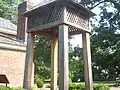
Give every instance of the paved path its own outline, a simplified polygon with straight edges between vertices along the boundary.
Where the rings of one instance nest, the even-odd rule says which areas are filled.
[[[111,87],[110,90],[120,90],[120,86],[119,88]]]

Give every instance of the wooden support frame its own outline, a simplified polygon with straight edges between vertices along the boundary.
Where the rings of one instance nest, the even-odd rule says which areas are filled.
[[[51,90],[56,90],[57,89],[57,85],[58,71],[58,38],[54,37],[53,37],[51,41]]]
[[[26,57],[25,64],[24,77],[23,88],[27,90],[31,90],[31,85],[32,81],[31,83],[32,79],[31,80],[32,76],[33,64],[34,47],[34,40],[35,38],[33,34],[32,33],[28,33],[27,44],[27,48]]]
[[[71,1],[65,1],[65,3],[64,0],[56,1],[58,0],[54,1],[54,2],[46,4],[35,9],[31,9],[30,11],[24,13],[25,16],[28,17],[28,28],[27,33],[29,34],[28,37],[28,42],[26,56],[25,68],[24,83],[24,88],[28,90],[30,90],[31,86],[31,81],[33,54],[34,40],[32,34],[40,35],[50,38],[48,39],[52,39],[51,44],[51,67],[52,71],[51,76],[51,90],[56,90],[57,86],[57,69],[58,63],[57,59],[59,56],[59,90],[68,90],[68,76],[68,67],[69,69],[68,62],[68,32],[70,35],[74,35],[82,33],[83,35],[83,49],[84,55],[83,53],[84,59],[84,66],[85,78],[85,82],[86,90],[93,90],[92,74],[91,61],[90,42],[90,37],[89,33],[92,31],[89,28],[89,20],[91,16],[95,16],[93,15],[95,14],[85,8],[81,5],[73,2]],[[59,5],[61,6],[57,9],[55,8],[53,11],[53,6],[55,4],[59,4],[55,6],[54,7],[55,7]],[[53,35],[55,32],[57,37],[58,35],[58,39],[57,40],[55,36],[53,39]],[[55,28],[57,27],[58,28],[58,32],[55,31],[57,30],[53,30],[54,26]],[[59,42],[59,54],[57,53],[58,51],[58,40]],[[51,11],[47,12],[47,11],[49,9]],[[74,27],[74,30],[70,30],[73,29]],[[46,12],[42,12],[45,11],[46,11]]]
[[[91,61],[91,56],[90,43],[90,33],[85,32],[84,31],[82,35],[83,47],[83,51],[84,65],[84,69],[85,83],[85,90],[93,90],[93,86],[92,73],[92,69],[91,64],[92,66]]]
[[[64,25],[60,25],[59,28],[59,34],[58,32],[59,36],[58,34],[59,40],[58,38],[59,42],[59,90],[68,90],[68,26]]]

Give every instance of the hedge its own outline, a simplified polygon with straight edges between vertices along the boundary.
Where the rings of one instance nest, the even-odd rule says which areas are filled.
[[[85,85],[83,84],[70,84],[69,86],[69,90],[85,90]],[[97,84],[99,85],[94,85],[94,89],[92,90],[109,90],[109,86],[108,85],[100,84],[101,85]],[[21,87],[12,87],[0,86],[0,90],[25,90]],[[31,90],[37,90],[35,88]]]
[[[85,90],[85,85],[83,84],[71,84],[69,88],[69,90]],[[101,84],[97,84],[99,85],[94,85],[93,89],[94,88],[93,90],[109,90],[109,86],[107,85]]]
[[[0,85],[0,90],[25,90],[21,87],[9,87]],[[36,90],[36,87],[33,87],[32,90]]]

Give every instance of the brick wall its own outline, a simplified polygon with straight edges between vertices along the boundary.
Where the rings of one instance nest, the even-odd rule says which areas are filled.
[[[16,39],[17,31],[17,26],[13,24],[8,20],[1,18],[0,19],[0,74],[5,74],[7,77],[11,85],[19,85],[19,86],[23,85],[24,70],[25,64],[25,60],[26,50],[25,43],[27,42],[22,43],[18,40]],[[32,80],[32,84],[34,84],[34,69],[33,67],[32,78],[31,76]]]
[[[22,85],[23,83],[24,70],[25,60],[25,52],[23,51],[16,50],[4,49],[0,49],[0,74],[5,74],[7,77],[10,83],[10,84],[15,85]]]

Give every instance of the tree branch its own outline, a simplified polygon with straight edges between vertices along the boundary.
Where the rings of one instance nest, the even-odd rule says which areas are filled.
[[[98,3],[92,7],[89,7],[90,10],[94,9],[96,7],[102,3],[106,1],[102,1]]]
[[[110,2],[110,3],[114,4],[114,7],[119,10],[120,7],[120,4],[113,0],[103,0],[103,1],[102,0],[98,0],[95,2],[94,3],[97,3],[97,4],[94,5],[94,6],[88,7],[87,5],[89,5],[93,3],[93,1],[87,0],[88,1],[82,2],[79,4],[86,5],[90,10],[93,9],[102,3],[101,3]],[[98,2],[98,3],[97,2]]]

